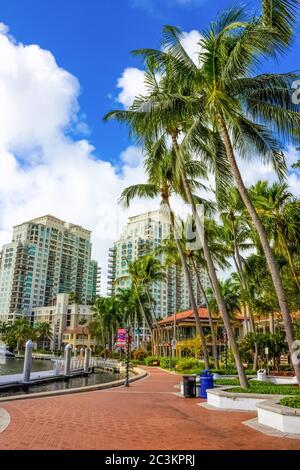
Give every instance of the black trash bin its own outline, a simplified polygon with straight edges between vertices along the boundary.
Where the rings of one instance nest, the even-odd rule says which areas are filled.
[[[196,397],[196,376],[189,376],[185,375],[184,377],[183,375],[183,394],[185,398],[192,398]]]

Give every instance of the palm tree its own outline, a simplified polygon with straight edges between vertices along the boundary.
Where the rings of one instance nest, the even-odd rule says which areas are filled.
[[[69,294],[69,300],[70,304],[78,304],[80,303],[80,299],[78,295],[75,291],[71,291]]]
[[[19,353],[20,349],[24,349],[24,343],[29,340],[35,341],[36,337],[36,332],[33,327],[32,327],[28,321],[28,320],[23,317],[18,317],[15,321],[11,328],[10,332],[13,336],[17,344],[17,352]]]
[[[179,80],[174,79],[170,53],[148,50],[138,51],[147,57],[148,68],[145,74],[145,81],[149,91],[148,95],[136,98],[130,110],[112,111],[106,115],[105,119],[115,118],[129,125],[131,132],[135,134],[137,138],[143,141],[151,136],[155,138],[163,136],[171,137],[174,153],[176,158],[174,162],[182,188],[181,195],[191,206],[199,238],[203,247],[203,251],[209,274],[221,314],[226,328],[232,351],[234,355],[241,384],[244,388],[248,387],[247,379],[243,368],[234,334],[232,330],[228,313],[221,292],[215,268],[203,228],[203,224],[197,210],[195,198],[193,196],[191,183],[188,178],[186,170],[187,165],[190,161],[190,128],[192,128],[193,143],[197,142],[197,148],[201,147],[201,151],[209,166],[215,172],[217,192],[221,193],[231,177],[227,167],[227,162],[224,145],[220,138],[219,133],[201,125],[201,118],[190,118],[187,112],[187,104],[191,103],[186,93],[187,84],[182,82],[180,75],[175,77]],[[162,57],[162,61],[164,65],[164,77],[158,82],[153,65],[158,57]],[[188,78],[193,78],[195,65],[185,52],[182,62],[187,61],[193,64],[192,75],[186,76]],[[179,145],[179,136],[182,131],[187,132],[183,144]],[[195,128],[200,129],[204,137],[195,137]],[[158,66],[159,72],[162,67]]]
[[[130,288],[122,289],[118,289],[116,296],[117,301],[119,305],[119,309],[121,313],[123,321],[126,325],[132,325],[137,331],[137,349],[141,348],[140,347],[140,329],[141,325],[145,322],[144,317],[145,310],[148,318],[151,315],[147,308],[148,296],[140,289],[137,296],[136,290],[132,285]],[[140,308],[140,300],[143,306],[143,310]]]
[[[288,263],[295,282],[300,292],[300,281],[294,264],[293,255],[299,251],[300,215],[300,201],[296,200],[293,195],[288,189],[287,183],[278,183],[276,182],[271,185],[266,181],[259,181],[250,188],[250,194],[254,205],[259,215],[274,251],[276,255],[284,257]]]
[[[206,264],[200,252],[191,250],[188,246],[188,242],[183,238],[178,242],[182,244],[182,249],[189,265],[189,269],[195,274],[199,290],[203,298],[208,311],[208,318],[211,332],[213,355],[215,366],[218,370],[219,365],[217,345],[215,332],[210,308],[199,270],[203,268],[206,272]],[[166,266],[175,266],[173,265],[181,266],[179,254],[174,238],[170,238],[163,244],[156,248],[155,253],[162,254],[165,256],[165,262]]]
[[[207,126],[219,133],[226,152],[227,162],[240,194],[258,234],[274,284],[291,354],[293,350],[293,339],[291,319],[285,294],[276,261],[263,226],[246,188],[237,162],[235,151],[241,156],[259,155],[262,160],[272,164],[280,177],[284,177],[285,171],[284,144],[280,141],[279,136],[291,141],[291,131],[300,127],[300,116],[291,99],[291,81],[296,77],[292,74],[265,74],[253,77],[253,71],[261,55],[269,56],[283,50],[284,46],[290,39],[287,30],[293,22],[293,18],[281,19],[278,10],[285,4],[288,11],[292,11],[291,1],[276,2],[271,15],[266,5],[271,8],[271,2],[264,2],[265,9],[262,16],[246,21],[244,8],[233,8],[224,12],[203,36],[200,42],[201,50],[199,68],[189,58],[181,43],[181,32],[175,27],[164,27],[164,45],[168,52],[152,51],[142,51],[149,61],[151,57],[169,72],[169,77],[176,85],[172,96],[166,96],[170,108],[175,108],[178,102],[185,101],[186,116],[193,116],[194,124],[187,132],[182,147],[190,150],[198,148],[199,154],[203,153],[202,140],[207,133]],[[174,146],[179,153],[178,137],[180,129],[185,127],[178,127],[177,131],[173,130],[172,135]],[[294,364],[295,373],[300,384],[300,365]],[[215,295],[219,294],[215,279],[212,278]],[[185,109],[182,105],[181,112]]]
[[[95,303],[92,308],[94,313],[93,320],[89,326],[90,331],[97,339],[101,341],[104,348],[106,347],[106,344],[110,345],[111,352],[113,350],[115,334],[119,325],[122,320],[120,314],[117,301],[115,297],[98,297]]]
[[[42,348],[44,351],[45,347],[45,342],[48,341],[52,340],[53,336],[52,328],[50,324],[46,322],[40,322],[42,323],[37,323],[34,328],[36,333],[37,338],[41,341],[42,341]]]
[[[180,184],[177,179],[174,171],[175,167],[174,165],[176,156],[173,150],[168,150],[165,139],[162,138],[152,144],[151,140],[147,142],[147,153],[145,163],[146,171],[148,175],[148,183],[132,186],[124,190],[121,196],[122,205],[128,206],[134,197],[154,198],[160,195],[162,202],[162,207],[169,218],[171,229],[173,235],[177,233],[176,222],[174,213],[171,208],[170,199],[172,192],[178,192],[182,191]],[[184,272],[188,287],[190,299],[196,323],[196,327],[200,337],[204,356],[205,366],[209,369],[209,359],[203,329],[199,318],[197,306],[194,294],[191,276],[186,258],[180,242],[176,235],[174,238]],[[190,173],[196,173],[203,172],[203,167],[194,164],[189,167]]]
[[[223,225],[221,226],[222,237],[231,256],[241,283],[241,287],[244,293],[244,298],[249,296],[247,284],[244,273],[244,261],[241,252],[249,249],[253,247],[253,243],[250,242],[251,230],[249,223],[248,218],[245,214],[245,208],[238,191],[236,187],[228,188],[226,196],[226,206],[220,210],[220,217]],[[248,318],[250,322],[250,330],[255,331],[255,326],[250,304],[245,301],[244,308],[244,314],[246,333],[248,330]]]
[[[240,295],[240,291],[239,284],[235,282],[232,278],[227,278],[226,280],[220,281],[220,285],[223,297],[226,303],[226,306],[232,320],[235,318],[236,313],[241,313],[240,302],[241,302]],[[212,288],[208,292],[208,297],[211,311],[215,314],[218,314],[218,307]]]
[[[140,258],[138,258],[133,261],[127,261],[127,271],[130,277],[131,284],[135,292],[136,299],[138,300],[141,312],[142,312],[144,321],[149,329],[152,336],[153,324],[154,319],[149,311],[145,308],[145,304],[142,300],[141,295],[145,287],[144,282],[145,277],[145,273],[143,269],[142,263]],[[149,307],[153,303],[148,290],[149,295],[146,300],[149,302]]]
[[[148,298],[149,304],[152,308],[153,317],[156,317],[151,298],[149,287],[152,284],[156,284],[157,282],[161,282],[166,280],[166,274],[160,261],[155,257],[149,254],[138,259],[139,267],[140,275],[139,273],[141,283],[144,287]]]

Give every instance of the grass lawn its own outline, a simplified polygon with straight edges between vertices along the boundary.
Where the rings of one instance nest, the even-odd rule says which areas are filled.
[[[237,393],[254,393],[263,394],[286,395],[299,395],[300,399],[300,387],[296,385],[278,385],[267,382],[249,381],[250,389],[245,389],[241,387],[236,388],[227,390],[227,391]]]
[[[299,408],[300,410],[300,396],[294,396],[292,397],[286,397],[280,400],[280,404],[286,406],[294,408]]]

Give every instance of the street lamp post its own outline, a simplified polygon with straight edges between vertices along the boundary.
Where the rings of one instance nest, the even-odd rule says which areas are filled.
[[[269,348],[267,347],[265,347],[266,362],[267,368],[266,366],[267,371],[267,375],[269,375]]]

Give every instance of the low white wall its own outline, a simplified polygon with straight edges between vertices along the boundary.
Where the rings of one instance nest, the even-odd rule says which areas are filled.
[[[269,376],[268,378],[267,376],[267,381],[268,381],[275,384],[282,385],[290,385],[297,384],[297,378],[295,377],[286,377],[280,376],[282,377]]]
[[[266,400],[265,396],[261,397],[253,396],[253,394],[246,396],[247,394],[236,394],[219,389],[217,390],[212,389],[207,391],[207,403],[212,406],[222,409],[228,409],[246,411],[256,411],[256,404]]]
[[[300,435],[300,410],[284,406],[277,403],[278,400],[267,400],[257,406],[258,420],[259,424],[261,424],[280,431],[284,433]]]

